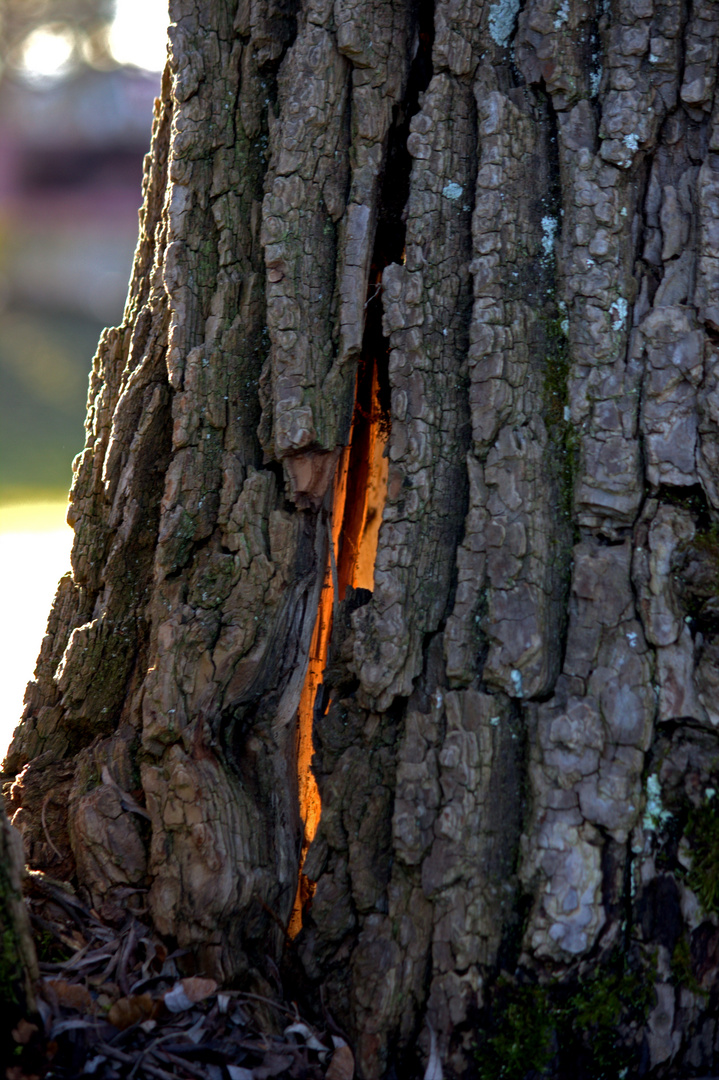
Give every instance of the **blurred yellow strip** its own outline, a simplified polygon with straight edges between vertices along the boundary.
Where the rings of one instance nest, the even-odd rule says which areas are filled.
[[[0,505],[0,534],[12,532],[39,532],[59,530],[66,524],[67,500],[61,500],[15,503],[7,505]]]

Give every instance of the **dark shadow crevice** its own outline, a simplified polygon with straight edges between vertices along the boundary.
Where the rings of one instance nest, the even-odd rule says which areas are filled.
[[[411,118],[420,110],[420,95],[428,87],[432,74],[431,54],[434,32],[434,6],[431,0],[422,0],[417,9],[417,49],[410,68],[405,99],[395,107],[378,201],[378,216],[365,305],[365,325],[356,381],[355,400],[348,444],[340,456],[332,490],[327,497],[318,527],[326,529],[329,551],[305,680],[298,712],[298,788],[303,835],[300,868],[319,824],[320,796],[311,766],[313,752],[312,725],[321,723],[332,703],[332,687],[323,687],[335,617],[354,596],[369,601],[374,585],[374,568],[387,486],[387,447],[390,433],[391,391],[389,376],[389,342],[382,329],[381,282],[386,265],[403,261],[412,159],[407,149]],[[302,924],[302,909],[311,898],[313,887],[300,870],[298,893],[289,929],[290,938],[296,936]]]

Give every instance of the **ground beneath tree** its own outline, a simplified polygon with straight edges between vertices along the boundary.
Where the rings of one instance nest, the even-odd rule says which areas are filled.
[[[70,1080],[91,1075],[102,1080],[278,1080],[353,1080],[354,1057],[328,1010],[322,1028],[304,1021],[294,1003],[286,1001],[280,977],[270,963],[267,993],[220,989],[214,980],[198,975],[181,977],[184,949],[171,953],[144,921],[138,895],[129,895],[124,909],[111,904],[101,911],[88,908],[69,885],[35,872],[27,878],[26,896],[40,959],[41,978],[37,988],[39,1016],[33,1021],[22,1021],[14,1031],[15,1061],[5,1067],[4,1080]]]

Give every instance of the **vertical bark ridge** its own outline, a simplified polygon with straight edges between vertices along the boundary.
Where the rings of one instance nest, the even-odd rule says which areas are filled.
[[[284,495],[271,469],[264,468],[255,431],[259,418],[257,390],[265,353],[265,271],[260,229],[270,118],[279,63],[295,34],[293,7],[279,3],[223,14],[213,35],[204,35],[196,10],[180,11],[174,36],[179,91],[173,146],[174,189],[167,203],[174,263],[166,284],[173,316],[167,357],[174,396],[173,459],[166,477],[152,604],[154,658],[142,690],[143,785],[153,828],[147,869],[152,883],[148,900],[159,930],[196,949],[197,962],[227,978],[254,963],[256,952],[281,950],[280,924],[288,922],[297,881],[299,841],[294,722],[322,580],[327,541],[315,521],[284,508]],[[218,86],[208,76],[218,69],[226,74]]]
[[[678,761],[694,757],[692,804],[713,781],[711,770],[698,765],[700,737],[693,725],[708,723],[701,701],[709,699],[702,678],[711,666],[705,639],[687,617],[687,591],[712,555],[696,555],[695,541],[711,520],[712,480],[694,497],[704,473],[697,392],[712,345],[702,325],[705,298],[697,268],[703,215],[712,200],[697,201],[697,177],[711,175],[709,161],[711,92],[704,65],[712,62],[710,12],[675,4],[619,5],[599,21],[603,54],[591,91],[599,110],[565,76],[557,89],[557,71],[568,66],[563,24],[575,18],[575,8],[549,22],[547,5],[529,4],[521,14],[517,57],[528,80],[544,77],[558,115],[563,212],[559,250],[562,302],[566,306],[569,356],[568,410],[578,450],[574,516],[582,538],[574,549],[567,647],[560,677],[550,700],[529,706],[536,728],[530,771],[533,808],[523,841],[522,880],[535,897],[524,940],[526,964],[566,971],[598,950],[605,956],[617,947],[635,960],[660,931],[645,915],[669,880],[654,862],[655,849],[665,847],[668,813],[643,812],[659,777],[680,807]],[[645,1037],[651,1067],[678,1068],[681,1027],[698,1014],[696,997],[681,998],[671,977],[672,949],[702,923],[695,915],[682,930],[677,901],[675,930],[658,945],[654,1006]],[[655,722],[681,725],[674,742],[655,730]],[[682,1051],[697,1055],[698,1036],[689,1036]],[[681,884],[682,912],[691,905]]]
[[[388,491],[378,545],[373,597],[356,597],[332,646],[333,700],[326,715],[316,722],[317,770],[323,806],[320,828],[305,868],[317,881],[316,893],[299,946],[307,974],[321,980],[356,1037],[358,1072],[365,1077],[382,1076],[394,1054],[408,1067],[416,1052],[412,1047],[428,994],[427,973],[432,949],[433,891],[441,892],[440,854],[436,861],[436,881],[423,881],[422,857],[430,846],[439,799],[437,760],[444,732],[442,637],[437,633],[447,617],[453,584],[452,561],[443,566],[441,551],[454,548],[463,522],[464,452],[468,440],[464,362],[470,311],[469,278],[470,224],[476,169],[476,117],[471,82],[444,69],[433,76],[412,120],[407,146],[412,158],[404,260],[387,266],[382,275],[385,331],[390,343],[389,374],[392,396]],[[437,1012],[443,1012],[450,997],[459,998],[476,977],[476,968],[458,985],[441,987]],[[443,25],[442,49],[451,39],[465,44],[461,29],[469,29],[472,13],[464,12],[468,27]],[[447,948],[437,959],[438,986],[455,973]],[[438,919],[446,936],[453,898],[447,897]],[[474,927],[464,927],[466,944]],[[351,983],[345,976],[349,956]],[[469,726],[482,723],[472,714]]]
[[[375,570],[375,590],[371,604],[355,615],[354,665],[366,701],[377,710],[385,709],[395,696],[408,696],[421,667],[423,635],[433,631],[445,617],[453,566],[439,554],[454,545],[461,524],[464,469],[457,463],[456,442],[466,437],[463,359],[467,334],[469,221],[473,188],[475,128],[474,103],[465,86],[444,73],[433,76],[419,113],[412,120],[408,146],[415,159],[409,200],[405,264],[391,264],[383,273],[384,326],[390,342],[389,374],[392,391],[392,428],[389,446],[388,490]],[[451,112],[455,118],[451,143],[440,119]],[[410,605],[418,613],[411,626],[402,614]],[[427,252],[430,232],[437,251]],[[434,152],[431,171],[425,164]]]

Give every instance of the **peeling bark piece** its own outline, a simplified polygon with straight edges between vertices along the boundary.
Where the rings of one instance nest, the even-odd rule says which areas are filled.
[[[342,448],[338,447],[329,452],[311,451],[285,458],[284,463],[290,478],[292,498],[299,507],[311,507],[319,509],[326,493],[333,481]]]

